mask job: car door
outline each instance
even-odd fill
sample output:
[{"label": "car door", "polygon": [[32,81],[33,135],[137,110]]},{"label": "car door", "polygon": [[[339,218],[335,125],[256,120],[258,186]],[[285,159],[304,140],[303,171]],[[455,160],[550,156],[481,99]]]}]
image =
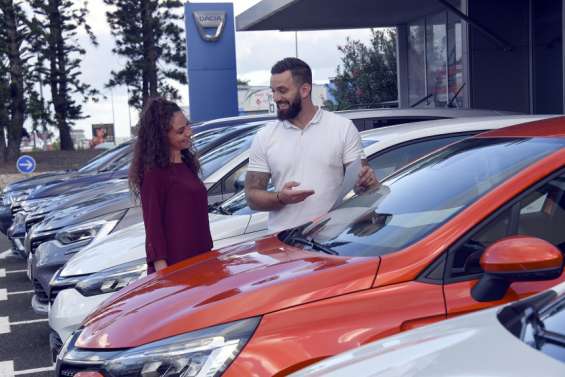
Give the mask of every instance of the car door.
[{"label": "car door", "polygon": [[500,300],[489,302],[478,302],[471,297],[471,289],[481,277],[482,271],[479,262],[480,257],[487,247],[497,241],[507,236],[520,234],[540,238],[553,244],[565,254],[565,171],[561,170],[548,178],[540,182],[529,189],[475,227],[449,250],[444,279],[444,290],[448,316],[453,316],[515,300],[538,292],[553,286],[565,278],[563,274],[557,279],[547,281],[529,282],[513,282],[504,297]]}]

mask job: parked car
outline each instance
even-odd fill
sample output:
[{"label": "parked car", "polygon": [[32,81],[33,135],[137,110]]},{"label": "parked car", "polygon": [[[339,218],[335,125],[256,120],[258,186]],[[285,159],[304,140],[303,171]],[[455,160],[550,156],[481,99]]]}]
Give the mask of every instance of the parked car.
[{"label": "parked car", "polygon": [[126,179],[104,181],[93,184],[80,191],[60,195],[55,198],[51,197],[23,201],[20,205],[22,209],[15,214],[12,225],[7,229],[7,234],[13,245],[12,249],[17,252],[25,259],[27,259],[27,252],[24,245],[26,234],[34,224],[41,222],[48,214],[60,211],[72,206],[76,206],[82,203],[88,203],[100,201],[107,195],[122,191],[127,191],[129,186]]},{"label": "parked car", "polygon": [[[78,312],[83,311],[83,317],[90,310],[109,297],[114,290],[106,292],[99,290],[86,293],[80,288],[72,289],[75,285],[92,277],[92,281],[104,282],[124,273],[130,268],[135,268],[135,261],[144,257],[144,248],[140,246],[134,252],[124,251],[128,248],[124,242],[119,248],[98,248],[97,253],[86,253],[86,250],[76,255],[50,283],[58,293],[49,316],[51,326],[63,340],[74,328],[78,327],[80,316]],[[530,117],[515,117],[514,119],[490,118],[463,121],[458,125],[453,121],[444,121],[430,122],[426,132],[422,132],[422,128],[414,125],[406,125],[396,128],[390,128],[363,133],[365,143],[369,141],[366,151],[369,156],[376,156],[369,162],[376,167],[377,174],[387,174],[400,167],[403,162],[390,157],[397,155],[418,157],[440,146],[469,135],[469,133],[534,119]],[[255,232],[266,232],[266,213],[254,213],[246,208],[245,199],[241,193],[239,198],[233,198],[217,209],[226,216],[229,212],[233,218],[244,218],[244,221],[234,220],[235,225],[241,227],[240,223],[247,223],[251,234]],[[103,269],[108,268],[113,271],[103,271],[98,276],[90,275]],[[139,234],[137,244],[142,245],[143,234]],[[114,250],[124,250],[122,259]],[[123,263],[120,268],[115,266],[118,261]],[[115,285],[121,289],[125,284]],[[103,262],[111,259],[111,264]],[[68,308],[74,308],[71,314]],[[113,259],[105,256],[111,254]],[[97,270],[96,265],[101,266]],[[128,283],[134,279],[128,279]],[[61,287],[65,288],[62,292]]]},{"label": "parked car", "polygon": [[55,271],[63,265],[72,255],[88,245],[102,239],[107,235],[111,233],[142,221],[141,209],[134,201],[128,189],[61,210],[47,216],[40,222],[32,226],[26,235],[24,243],[28,257],[28,275],[32,281],[34,288],[34,294],[32,298],[32,308],[38,313],[47,313],[48,298],[47,293],[49,282]]},{"label": "parked car", "polygon": [[496,376],[521,377],[541,376],[556,377],[565,375],[565,284],[561,283],[552,289],[526,299],[500,307],[485,310],[452,319],[397,335],[351,350],[318,363],[292,375],[292,377],[325,377],[376,376],[381,375],[401,377],[436,377],[440,376],[461,377],[465,376],[484,377]]},{"label": "parked car", "polygon": [[[488,132],[450,145],[415,162],[384,179],[379,187],[354,196],[326,215],[302,226],[252,242],[233,246],[221,252],[213,251],[174,265],[133,283],[108,300],[90,316],[64,346],[57,360],[57,376],[72,376],[78,371],[94,371],[115,376],[136,375],[148,370],[164,370],[172,374],[188,370],[212,376],[268,375],[287,374],[321,359],[398,332],[468,312],[490,307],[537,293],[563,281],[563,224],[565,220],[565,118],[561,117]],[[509,242],[508,236],[521,235],[518,242]]]},{"label": "parked car", "polygon": [[100,171],[104,171],[116,161],[120,159],[126,154],[131,153],[132,146],[132,142],[124,142],[111,150],[101,153],[89,161],[76,171],[64,171],[43,173],[32,177],[23,179],[9,184],[3,189],[0,208],[0,231],[5,235],[12,222],[13,214],[12,205],[15,211],[19,210],[18,203],[26,199],[31,191],[38,186],[52,184],[76,177],[95,174]]}]

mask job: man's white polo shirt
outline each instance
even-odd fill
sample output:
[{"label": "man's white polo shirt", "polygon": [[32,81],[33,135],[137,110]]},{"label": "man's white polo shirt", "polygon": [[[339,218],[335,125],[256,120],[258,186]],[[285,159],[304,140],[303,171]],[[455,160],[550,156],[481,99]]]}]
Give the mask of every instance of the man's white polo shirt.
[{"label": "man's white polo shirt", "polygon": [[327,212],[336,200],[344,175],[344,165],[364,156],[359,133],[351,121],[341,116],[319,108],[310,123],[302,130],[288,121],[276,121],[267,125],[256,134],[251,147],[248,171],[270,173],[272,182],[276,191],[280,191],[285,183],[296,180],[301,185],[293,189],[311,189],[316,192],[301,203],[287,205],[280,210],[269,212],[269,229],[276,231],[296,226],[307,222]]}]

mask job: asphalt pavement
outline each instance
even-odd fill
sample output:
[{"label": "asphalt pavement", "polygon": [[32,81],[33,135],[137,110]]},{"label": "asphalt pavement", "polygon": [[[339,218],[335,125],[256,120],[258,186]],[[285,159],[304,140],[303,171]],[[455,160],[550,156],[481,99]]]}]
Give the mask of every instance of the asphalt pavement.
[{"label": "asphalt pavement", "polygon": [[45,377],[54,375],[49,350],[49,342],[48,338],[49,330],[47,317],[38,315],[33,312],[30,303],[32,295],[32,284],[26,274],[26,261],[19,256],[11,252],[9,240],[0,232],[0,377],[25,376],[32,376]]}]

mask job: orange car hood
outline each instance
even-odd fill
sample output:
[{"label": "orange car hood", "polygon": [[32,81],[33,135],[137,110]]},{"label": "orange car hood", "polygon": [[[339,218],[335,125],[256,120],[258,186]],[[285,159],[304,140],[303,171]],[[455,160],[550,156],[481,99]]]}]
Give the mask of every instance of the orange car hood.
[{"label": "orange car hood", "polygon": [[256,316],[309,302],[370,288],[378,268],[379,258],[358,258],[338,257],[316,252],[309,252],[286,245],[273,236],[264,239],[235,246],[220,253],[210,252],[211,258],[202,258],[197,262],[185,261],[170,268],[166,273],[155,274],[124,290],[105,304],[88,318],[76,345],[85,348],[128,348],[207,327],[240,319]]}]

